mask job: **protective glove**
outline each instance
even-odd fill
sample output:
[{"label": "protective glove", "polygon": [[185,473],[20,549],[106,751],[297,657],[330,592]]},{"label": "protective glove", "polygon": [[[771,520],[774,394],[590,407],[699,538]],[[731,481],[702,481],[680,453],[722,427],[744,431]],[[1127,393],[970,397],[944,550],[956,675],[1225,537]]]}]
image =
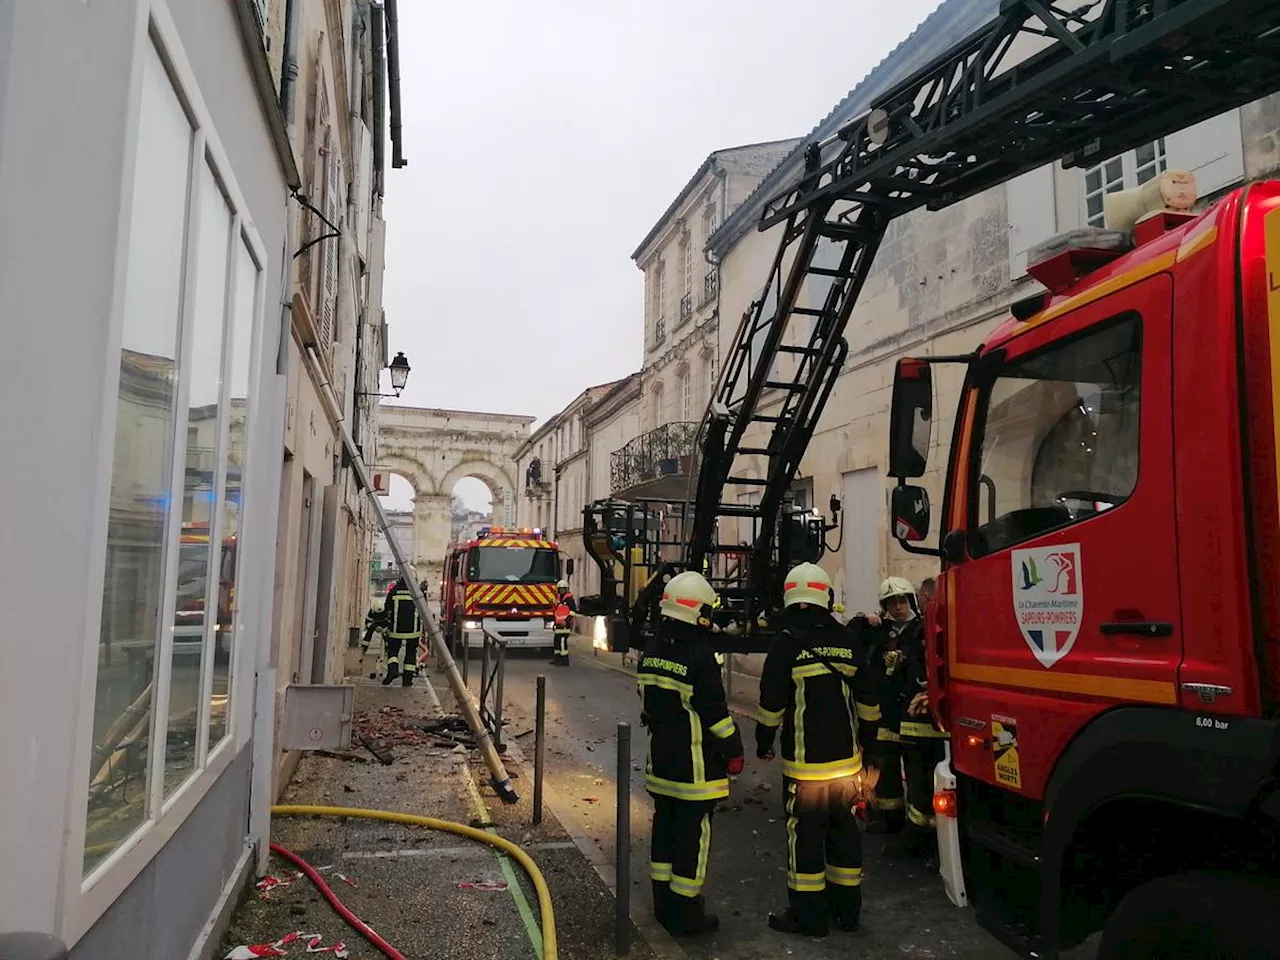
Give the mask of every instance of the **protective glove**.
[{"label": "protective glove", "polygon": [[907,711],[909,716],[923,716],[928,714],[929,710],[929,696],[927,692],[916,694],[911,700]]},{"label": "protective glove", "polygon": [[744,755],[739,755],[729,759],[727,763],[727,770],[729,775],[736,776],[742,773],[744,766]]}]

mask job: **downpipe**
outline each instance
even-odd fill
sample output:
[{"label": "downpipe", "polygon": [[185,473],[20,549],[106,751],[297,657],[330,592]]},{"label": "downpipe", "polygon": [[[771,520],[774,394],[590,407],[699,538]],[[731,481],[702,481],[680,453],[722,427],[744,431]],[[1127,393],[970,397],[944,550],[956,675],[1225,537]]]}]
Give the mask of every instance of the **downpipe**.
[{"label": "downpipe", "polygon": [[434,654],[439,660],[457,703],[482,755],[491,777],[491,784],[504,803],[511,804],[518,802],[518,796],[490,735],[481,720],[445,641],[437,619],[422,593],[413,570],[392,533],[390,524],[372,484],[365,464],[348,430],[338,402],[313,346],[308,345],[305,351],[306,360],[314,380],[321,384],[320,395],[331,424],[340,435],[359,486],[368,498],[395,560],[402,579],[410,592],[428,633]]}]

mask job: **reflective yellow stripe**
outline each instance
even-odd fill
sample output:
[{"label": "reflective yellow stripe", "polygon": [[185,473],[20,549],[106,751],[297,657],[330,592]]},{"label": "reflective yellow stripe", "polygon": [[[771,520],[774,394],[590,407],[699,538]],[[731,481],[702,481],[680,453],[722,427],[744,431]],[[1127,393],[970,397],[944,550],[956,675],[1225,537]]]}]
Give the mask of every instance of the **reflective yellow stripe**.
[{"label": "reflective yellow stripe", "polygon": [[882,720],[881,707],[877,704],[865,704],[857,701],[856,706],[857,716],[859,720],[867,722],[874,722]]},{"label": "reflective yellow stripe", "polygon": [[673,893],[691,898],[696,897],[700,894],[705,882],[710,843],[710,819],[705,813],[701,820],[699,846],[695,869],[695,877],[691,878],[682,877],[673,873],[670,880],[670,888]]},{"label": "reflective yellow stripe", "polygon": [[733,719],[731,716],[730,715],[710,726],[710,732],[714,735],[722,739],[730,736],[737,730]]},{"label": "reflective yellow stripe", "polygon": [[804,874],[788,872],[788,887],[797,892],[823,892],[826,887],[826,877],[825,873]]},{"label": "reflective yellow stripe", "polygon": [[881,810],[898,810],[903,808],[904,804],[904,800],[901,796],[888,798],[876,798],[872,801],[874,807]]},{"label": "reflective yellow stripe", "polygon": [[844,867],[827,864],[825,877],[828,882],[843,886],[858,886],[862,883],[863,873],[863,867]]},{"label": "reflective yellow stripe", "polygon": [[897,742],[901,742],[901,737],[893,731],[886,728],[881,728],[877,730],[876,738],[878,741]]},{"label": "reflective yellow stripe", "polygon": [[[791,674],[793,680],[826,675],[831,675],[832,671],[823,663],[811,663],[800,666],[792,667]],[[847,664],[833,664],[837,669],[839,673],[847,677],[852,677],[857,673],[855,666]]]},{"label": "reflective yellow stripe", "polygon": [[788,861],[787,860],[788,879],[796,875],[796,856],[797,838],[796,827],[799,819],[794,815],[795,793],[795,786],[788,784],[787,789],[787,796],[784,803],[786,818]]},{"label": "reflective yellow stripe", "polygon": [[921,826],[934,827],[936,824],[935,817],[931,815],[927,816],[912,805],[908,804],[907,809],[907,815],[909,820],[914,824]]},{"label": "reflective yellow stripe", "polygon": [[672,876],[672,864],[668,863],[658,863],[650,861],[650,876],[652,880],[663,882],[670,881]]},{"label": "reflective yellow stripe", "polygon": [[[806,706],[805,687],[805,681],[801,680],[795,687],[795,711],[793,721],[794,753],[794,764],[803,765],[805,756],[804,729],[804,715]],[[784,758],[783,765],[784,774],[787,773],[786,762]]]},{"label": "reflective yellow stripe", "polygon": [[929,723],[924,723],[916,721],[903,721],[900,725],[899,731],[901,736],[919,738],[948,738],[948,733],[939,730]]},{"label": "reflective yellow stripe", "polygon": [[685,697],[692,697],[693,691],[693,684],[685,683],[664,675],[646,673],[637,676],[637,683],[640,688],[651,686],[678,693]]},{"label": "reflective yellow stripe", "polygon": [[646,779],[646,789],[653,793],[678,799],[689,800],[710,800],[729,796],[729,782],[727,778],[693,783],[685,783],[663,779],[648,773]]},{"label": "reflective yellow stripe", "polygon": [[854,775],[862,769],[862,762],[860,754],[853,757],[828,762],[816,763],[782,760],[783,774],[793,779],[819,781]]},{"label": "reflective yellow stripe", "polygon": [[772,711],[760,706],[757,711],[757,721],[767,726],[774,727],[781,725],[784,715],[785,710]]}]

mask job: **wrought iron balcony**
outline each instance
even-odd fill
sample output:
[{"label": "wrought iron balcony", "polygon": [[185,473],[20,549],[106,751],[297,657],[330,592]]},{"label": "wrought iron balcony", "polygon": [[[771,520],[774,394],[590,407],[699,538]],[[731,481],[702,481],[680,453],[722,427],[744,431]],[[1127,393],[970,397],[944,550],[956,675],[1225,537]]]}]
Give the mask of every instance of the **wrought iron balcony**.
[{"label": "wrought iron balcony", "polygon": [[654,345],[660,344],[665,341],[666,335],[666,330],[665,317],[659,316],[655,323]]},{"label": "wrought iron balcony", "polygon": [[681,323],[688,320],[692,316],[693,310],[692,297],[691,293],[687,293],[681,297],[680,306],[680,319]]},{"label": "wrought iron balcony", "polygon": [[666,424],[639,436],[611,454],[611,490],[615,495],[641,484],[667,476],[686,474],[690,472],[699,423],[685,421]]},{"label": "wrought iron balcony", "polygon": [[716,269],[714,267],[705,274],[704,281],[703,297],[702,304],[711,300],[716,296],[718,285],[718,274]]}]

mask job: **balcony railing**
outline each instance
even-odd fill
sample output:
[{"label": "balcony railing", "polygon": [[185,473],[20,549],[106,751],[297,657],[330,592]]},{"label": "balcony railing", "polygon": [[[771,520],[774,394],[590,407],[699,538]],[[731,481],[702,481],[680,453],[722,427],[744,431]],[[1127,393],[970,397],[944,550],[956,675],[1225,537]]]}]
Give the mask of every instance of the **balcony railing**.
[{"label": "balcony railing", "polygon": [[705,303],[711,300],[716,296],[718,285],[718,271],[714,268],[707,272],[704,278],[703,298],[702,303]]},{"label": "balcony railing", "polygon": [[681,297],[680,306],[680,319],[681,323],[685,322],[692,316],[693,310],[692,296],[691,293],[687,293]]},{"label": "balcony railing", "polygon": [[611,455],[611,490],[616,494],[642,483],[665,476],[690,472],[699,423],[686,421],[666,424],[637,437]]},{"label": "balcony railing", "polygon": [[660,344],[666,339],[666,330],[665,317],[659,316],[655,323],[655,328],[654,341],[655,345]]}]

